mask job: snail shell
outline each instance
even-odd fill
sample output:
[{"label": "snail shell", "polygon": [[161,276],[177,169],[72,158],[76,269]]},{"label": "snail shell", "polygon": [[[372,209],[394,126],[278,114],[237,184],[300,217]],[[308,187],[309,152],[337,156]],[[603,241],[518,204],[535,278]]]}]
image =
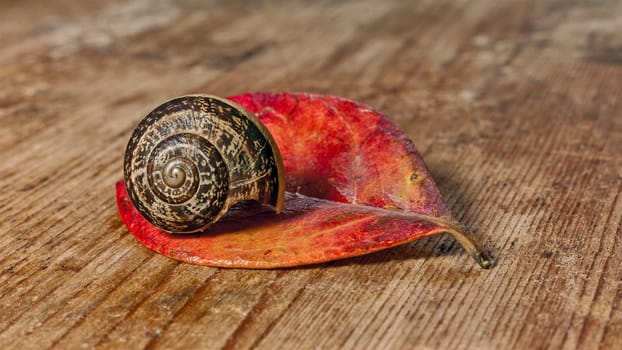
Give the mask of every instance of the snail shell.
[{"label": "snail shell", "polygon": [[190,233],[203,230],[223,216],[231,206],[241,201],[254,200],[274,206],[278,214],[283,208],[285,187],[283,162],[277,146],[269,132],[257,117],[242,107],[228,100],[208,95],[193,95],[173,99],[157,107],[138,124],[127,146],[124,162],[124,179],[131,201],[144,218],[163,230],[173,233]]}]

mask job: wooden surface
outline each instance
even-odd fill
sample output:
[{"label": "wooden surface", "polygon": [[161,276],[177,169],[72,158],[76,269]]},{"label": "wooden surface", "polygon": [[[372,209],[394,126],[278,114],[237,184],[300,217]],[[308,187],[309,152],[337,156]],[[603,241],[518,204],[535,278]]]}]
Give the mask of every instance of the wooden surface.
[{"label": "wooden surface", "polygon": [[[27,1],[0,2],[0,348],[106,348],[303,349],[366,348],[373,349],[622,348],[622,163],[622,1],[387,1],[248,3],[241,1],[53,1]],[[390,116],[417,144],[451,209],[499,259],[494,270],[480,270],[449,236],[434,237],[368,256],[306,268],[267,271],[227,270],[182,264],[155,254],[136,242],[119,220],[114,197],[114,183],[121,178],[122,154],[133,127],[149,110],[172,96],[200,92],[226,96],[249,91],[304,91],[339,95],[369,104]]]}]

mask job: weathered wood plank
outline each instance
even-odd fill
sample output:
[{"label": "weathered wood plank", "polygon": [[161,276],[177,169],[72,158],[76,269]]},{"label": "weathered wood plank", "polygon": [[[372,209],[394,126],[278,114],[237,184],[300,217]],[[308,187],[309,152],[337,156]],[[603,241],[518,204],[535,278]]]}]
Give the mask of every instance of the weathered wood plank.
[{"label": "weathered wood plank", "polygon": [[[178,348],[187,347],[236,349],[259,348],[622,348],[622,194],[622,39],[622,4],[616,1],[390,1],[302,2],[94,1],[82,4],[60,0],[51,2],[24,1],[0,4],[0,295],[0,348]],[[120,178],[123,149],[136,122],[155,105],[173,96],[200,91],[225,96],[247,91],[308,91],[345,96],[373,105],[396,121],[416,143],[453,211],[500,259],[491,271],[479,270],[449,237],[435,237],[364,257],[304,268],[269,271],[224,270],[182,264],[154,254],[136,243],[119,221],[114,202],[114,183]]]}]

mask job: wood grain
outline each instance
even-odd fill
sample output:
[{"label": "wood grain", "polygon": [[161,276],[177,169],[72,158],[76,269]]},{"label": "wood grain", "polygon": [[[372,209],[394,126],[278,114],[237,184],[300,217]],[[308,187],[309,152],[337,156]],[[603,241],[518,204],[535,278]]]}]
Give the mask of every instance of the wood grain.
[{"label": "wood grain", "polygon": [[[615,1],[384,1],[306,2],[144,1],[25,1],[0,3],[0,307],[0,348],[96,348],[315,349],[373,349],[622,348],[622,58],[622,3]],[[172,97],[195,92],[227,96],[248,91],[307,91],[342,96],[370,104],[391,117],[414,140],[453,211],[498,258],[498,265],[489,271],[478,269],[449,237],[434,237],[368,256],[299,269],[256,271],[216,269],[183,264],[152,253],[136,242],[119,221],[114,198],[114,183],[121,178],[123,150],[134,126],[151,108]]]}]

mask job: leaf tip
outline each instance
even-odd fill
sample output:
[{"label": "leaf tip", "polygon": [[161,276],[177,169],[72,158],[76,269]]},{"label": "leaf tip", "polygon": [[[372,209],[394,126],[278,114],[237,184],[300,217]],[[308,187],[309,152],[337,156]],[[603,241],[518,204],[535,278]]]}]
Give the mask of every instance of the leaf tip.
[{"label": "leaf tip", "polygon": [[486,252],[477,251],[472,255],[475,261],[479,264],[481,268],[485,269],[489,269],[493,267],[494,263],[494,261],[490,254]]},{"label": "leaf tip", "polygon": [[490,254],[480,249],[478,245],[469,234],[465,231],[454,229],[447,229],[446,232],[452,235],[481,267],[484,269],[489,269],[494,266],[494,260]]}]

